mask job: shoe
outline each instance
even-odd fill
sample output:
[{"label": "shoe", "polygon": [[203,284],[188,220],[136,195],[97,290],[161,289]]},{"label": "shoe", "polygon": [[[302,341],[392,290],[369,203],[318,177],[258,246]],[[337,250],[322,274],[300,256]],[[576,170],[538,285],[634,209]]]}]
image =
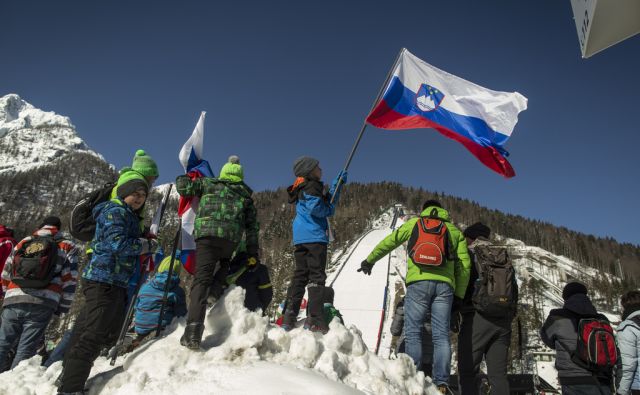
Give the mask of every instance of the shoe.
[{"label": "shoe", "polygon": [[305,320],[304,329],[309,331],[318,333],[327,334],[329,330],[328,326],[324,324],[319,324],[315,323],[315,324],[311,323],[307,320]]},{"label": "shoe", "polygon": [[453,393],[450,389],[448,385],[444,384],[440,384],[442,385],[438,385],[437,388],[438,392],[442,394],[453,395]]},{"label": "shoe", "polygon": [[284,324],[284,323],[279,326],[287,332],[289,332],[295,328],[294,326],[289,324]]},{"label": "shoe", "polygon": [[195,350],[199,349],[204,329],[204,324],[196,322],[188,323],[186,327],[183,335],[180,340],[181,345],[190,349]]}]

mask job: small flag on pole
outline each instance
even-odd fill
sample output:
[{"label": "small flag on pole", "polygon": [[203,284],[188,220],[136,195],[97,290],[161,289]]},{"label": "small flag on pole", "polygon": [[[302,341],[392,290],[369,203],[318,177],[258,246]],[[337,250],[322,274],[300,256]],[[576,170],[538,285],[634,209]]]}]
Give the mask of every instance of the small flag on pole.
[{"label": "small flag on pole", "polygon": [[367,124],[385,129],[399,130],[421,128],[432,128],[444,135],[461,143],[486,166],[508,178],[516,174],[506,158],[508,152],[504,149],[504,145],[511,135],[517,122],[518,114],[527,108],[527,99],[517,92],[502,92],[490,90],[436,68],[403,49],[381,98],[366,119]]},{"label": "small flag on pole", "polygon": [[[179,160],[188,176],[192,179],[204,177],[213,177],[213,173],[207,161],[203,159],[203,144],[205,112],[203,111],[190,137],[182,148],[179,154]],[[181,250],[180,259],[186,269],[190,274],[194,274],[196,265],[195,258],[196,243],[193,234],[199,199],[198,197],[180,197],[178,210],[178,214],[181,218],[182,227],[181,242]]]}]

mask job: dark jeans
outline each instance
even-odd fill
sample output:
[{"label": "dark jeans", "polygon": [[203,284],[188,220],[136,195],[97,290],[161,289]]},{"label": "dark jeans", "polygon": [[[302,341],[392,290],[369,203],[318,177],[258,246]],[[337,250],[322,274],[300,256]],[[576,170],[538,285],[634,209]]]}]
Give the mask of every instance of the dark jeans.
[{"label": "dark jeans", "polygon": [[196,322],[203,323],[204,321],[209,293],[214,289],[215,296],[220,296],[222,288],[228,273],[228,263],[236,247],[237,244],[225,239],[214,237],[203,237],[196,241],[197,248],[196,253],[196,269],[194,281],[190,293],[187,320],[188,323]]},{"label": "dark jeans", "polygon": [[480,381],[479,377],[480,371],[480,365],[484,356],[487,366],[487,374],[492,393],[499,394],[509,394],[509,385],[507,375],[508,354],[511,336],[511,319],[490,320],[474,312],[462,313],[462,320],[458,337],[458,369],[461,395],[475,395],[479,394]]},{"label": "dark jeans", "polygon": [[68,330],[64,333],[62,338],[51,353],[43,365],[48,368],[50,366],[54,363],[63,360],[65,354],[69,346],[71,340],[72,334],[72,330]]},{"label": "dark jeans", "polygon": [[608,395],[612,394],[611,388],[607,385],[587,384],[574,384],[570,385],[562,385],[562,395]]},{"label": "dark jeans", "polygon": [[85,303],[76,320],[71,337],[69,348],[65,354],[63,363],[62,384],[59,392],[76,392],[83,391],[85,383],[91,371],[93,363],[98,356],[102,348],[107,347],[115,343],[124,322],[126,312],[125,308],[127,299],[127,289],[109,284],[85,280],[83,287],[83,293],[85,297]]},{"label": "dark jeans", "polygon": [[[11,366],[11,370],[23,360],[28,359],[36,355],[39,347],[43,344],[44,334],[53,314],[53,309],[47,306],[29,303],[21,303],[5,306],[2,312],[2,323],[0,327],[0,361],[6,361],[9,353],[17,343],[16,353]],[[3,371],[9,367],[4,362],[0,368]]]},{"label": "dark jeans", "polygon": [[324,288],[326,277],[327,245],[322,243],[306,243],[296,245],[294,253],[295,261],[295,269],[287,294],[287,306],[284,315],[283,323],[290,324],[295,323],[305,291],[305,287],[309,286],[309,298],[307,307],[308,315],[313,324],[324,325],[324,320],[322,314],[324,292]]}]

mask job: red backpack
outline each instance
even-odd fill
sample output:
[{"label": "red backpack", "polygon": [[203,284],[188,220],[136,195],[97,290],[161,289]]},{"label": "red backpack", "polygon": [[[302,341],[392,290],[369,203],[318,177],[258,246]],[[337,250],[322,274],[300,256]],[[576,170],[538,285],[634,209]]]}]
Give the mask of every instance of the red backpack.
[{"label": "red backpack", "polygon": [[578,325],[578,336],[576,349],[572,357],[573,361],[589,370],[596,372],[609,373],[616,365],[618,358],[617,346],[611,325],[605,318],[584,318],[579,320]]},{"label": "red backpack", "polygon": [[448,259],[452,259],[449,252],[453,249],[450,246],[450,236],[445,221],[438,217],[437,209],[434,208],[428,217],[420,217],[413,229],[408,245],[409,252],[409,256],[416,265],[428,267],[434,267],[442,265]]}]

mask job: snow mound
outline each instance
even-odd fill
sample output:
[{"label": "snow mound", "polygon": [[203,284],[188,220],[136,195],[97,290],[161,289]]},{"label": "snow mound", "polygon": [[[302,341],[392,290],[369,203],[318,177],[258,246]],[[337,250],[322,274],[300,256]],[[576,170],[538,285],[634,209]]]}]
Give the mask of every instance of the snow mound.
[{"label": "snow mound", "polygon": [[0,98],[0,173],[12,171],[23,171],[47,164],[62,157],[68,152],[86,152],[104,160],[102,156],[91,150],[77,134],[74,126],[68,117],[41,110],[23,100],[16,94],[9,94]]},{"label": "snow mound", "polygon": [[[255,394],[412,394],[437,393],[421,372],[417,373],[410,359],[404,354],[393,360],[381,358],[367,350],[357,328],[347,328],[335,321],[331,323],[329,333],[323,336],[300,328],[287,332],[269,323],[267,318],[249,311],[243,306],[244,290],[235,286],[209,311],[201,351],[191,351],[180,346],[179,340],[184,328],[184,319],[173,323],[166,331],[165,337],[146,343],[134,352],[118,360],[119,364],[114,368],[103,358],[97,359],[87,384],[91,394],[187,394],[196,393]],[[49,395],[55,393],[54,382],[61,369],[61,363],[56,363],[46,370],[39,365],[39,356],[22,363],[13,370],[0,375],[0,393]]]}]

